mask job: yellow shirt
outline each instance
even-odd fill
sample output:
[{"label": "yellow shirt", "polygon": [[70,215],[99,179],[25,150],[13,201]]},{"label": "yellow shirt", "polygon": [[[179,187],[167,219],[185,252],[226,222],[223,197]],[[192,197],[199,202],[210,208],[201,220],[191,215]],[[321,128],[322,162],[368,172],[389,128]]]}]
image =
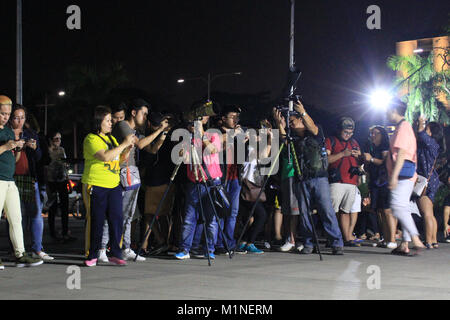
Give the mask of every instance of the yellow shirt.
[{"label": "yellow shirt", "polygon": [[[98,135],[90,133],[85,137],[83,144],[83,150],[85,162],[84,172],[82,178],[82,183],[105,188],[114,188],[118,186],[120,182],[120,169],[119,156],[112,161],[106,162],[97,159],[93,156],[100,150],[110,150],[108,146]],[[113,144],[112,148],[119,146],[116,140],[112,135],[111,137]],[[110,141],[108,137],[104,135],[101,135],[104,140],[109,143]]]}]

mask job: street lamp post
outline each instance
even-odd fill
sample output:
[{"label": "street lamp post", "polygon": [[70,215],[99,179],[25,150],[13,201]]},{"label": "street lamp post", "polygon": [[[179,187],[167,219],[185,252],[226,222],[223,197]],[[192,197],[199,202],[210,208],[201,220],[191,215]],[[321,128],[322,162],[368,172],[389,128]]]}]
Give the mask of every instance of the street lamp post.
[{"label": "street lamp post", "polygon": [[202,80],[206,82],[207,84],[207,100],[210,101],[211,83],[216,79],[220,77],[236,75],[242,75],[242,72],[233,72],[231,73],[224,73],[215,75],[211,75],[211,73],[208,73],[207,77],[197,77],[185,79],[182,78],[177,80],[177,81],[180,85],[186,81],[195,80]]},{"label": "street lamp post", "polygon": [[[45,95],[45,99],[44,104],[39,104],[35,106],[40,107],[44,107],[45,118],[44,123],[44,134],[47,135],[47,127],[48,111],[48,107],[54,106],[57,104],[49,104],[48,101],[48,95],[46,91]],[[63,91],[59,91],[58,94],[59,97],[63,97],[65,94],[65,92]]]}]

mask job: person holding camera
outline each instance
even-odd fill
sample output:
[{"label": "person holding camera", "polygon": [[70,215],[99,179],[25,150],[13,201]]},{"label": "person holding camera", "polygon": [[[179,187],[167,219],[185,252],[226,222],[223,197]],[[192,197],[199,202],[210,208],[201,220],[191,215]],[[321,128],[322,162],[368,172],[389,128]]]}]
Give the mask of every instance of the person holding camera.
[{"label": "person holding camera", "polygon": [[[131,223],[136,210],[138,196],[141,183],[140,174],[137,164],[139,156],[138,154],[139,150],[148,147],[151,142],[156,138],[156,134],[148,137],[143,137],[137,138],[138,130],[145,130],[150,104],[144,100],[140,99],[134,99],[126,109],[125,120],[117,122],[113,127],[112,134],[120,145],[130,134],[135,136],[135,145],[129,150],[129,156],[122,161],[120,165],[120,183],[122,187],[123,222],[122,255],[124,260],[128,260],[145,261],[145,258],[136,254],[131,248]],[[106,254],[106,249],[109,239],[108,223],[105,221],[103,229],[102,245],[99,254],[99,260],[103,262],[108,262],[108,258]]]},{"label": "person holding camera", "polygon": [[[172,172],[175,166],[171,160],[171,156],[172,144],[169,133],[175,123],[173,115],[164,115],[159,112],[152,112],[149,117],[150,123],[149,131],[151,135],[155,135],[155,138],[145,150],[144,156],[145,160],[145,172],[144,176],[145,194],[144,221],[144,233],[148,230],[149,226],[155,215],[159,204],[169,183]],[[169,190],[159,213],[157,223],[153,224],[152,230],[156,244],[151,252],[147,250],[148,244],[148,239],[143,239],[142,246],[145,255],[149,254],[156,255],[169,251],[169,240],[172,224],[171,214],[175,195],[175,187],[173,184]]]},{"label": "person holding camera", "polygon": [[[5,213],[9,226],[9,235],[13,248],[16,259],[15,263],[17,267],[30,266],[36,266],[43,263],[42,258],[33,258],[32,255],[25,252],[22,224],[22,218],[19,192],[14,180],[14,175],[16,163],[16,158],[19,154],[14,150],[23,148],[24,140],[16,140],[14,132],[6,125],[11,115],[12,101],[6,96],[0,95],[0,217],[4,208]],[[4,270],[4,266],[0,259],[0,270]]]},{"label": "person holding camera", "polygon": [[[231,206],[230,211],[230,215],[224,218],[221,218],[219,222],[227,242],[229,248],[233,250],[236,246],[236,242],[234,236],[236,221],[239,209],[239,196],[241,191],[241,187],[239,177],[240,166],[237,162],[237,143],[244,143],[236,136],[244,134],[244,130],[239,126],[239,119],[241,111],[239,107],[232,105],[228,106],[225,106],[222,111],[222,126],[218,129],[222,132],[223,144],[223,149],[225,152],[225,163],[221,166],[223,175],[222,182],[229,197]],[[216,247],[216,252],[222,254],[226,253],[223,242],[222,235],[219,231]]]},{"label": "person holding camera", "polygon": [[382,246],[393,249],[397,247],[395,240],[397,221],[393,216],[390,207],[387,170],[385,162],[389,151],[389,137],[387,132],[383,126],[377,126],[369,128],[369,139],[364,147],[364,156],[365,166],[369,175],[369,182],[370,206],[374,214],[366,211],[366,220],[372,225],[372,229],[375,233],[372,240],[380,240],[377,219],[375,214],[379,216],[380,218],[383,237],[383,241]]},{"label": "person holding camera", "polygon": [[[203,122],[206,123],[209,117],[208,116],[188,123],[187,128],[190,133],[195,135],[183,148],[182,155],[188,162],[187,167],[187,183],[185,189],[185,215],[181,229],[180,251],[175,254],[175,258],[179,260],[189,259],[191,248],[196,249],[194,254],[198,257],[205,257],[208,252],[210,259],[214,259],[215,245],[217,241],[218,223],[213,212],[213,204],[210,203],[207,193],[207,188],[203,182],[203,176],[205,176],[209,189],[221,184],[222,172],[220,166],[219,153],[222,148],[220,134],[204,132],[203,126]],[[199,255],[198,248],[203,230],[197,222],[201,216],[201,205],[204,213],[205,223],[208,240],[204,247],[202,255]],[[191,154],[191,143],[193,144],[195,153],[198,149],[198,158],[200,164],[193,160],[194,155]]]},{"label": "person holding camera", "polygon": [[360,246],[359,241],[353,235],[353,231],[357,221],[358,213],[352,210],[358,191],[357,187],[360,174],[359,161],[361,154],[360,148],[358,142],[352,138],[355,127],[355,122],[350,117],[344,117],[340,119],[336,134],[326,139],[325,144],[328,156],[329,168],[329,177],[331,196],[333,207],[338,217],[339,222],[345,246]]},{"label": "person holding camera", "polygon": [[10,125],[14,132],[16,140],[22,140],[25,142],[23,148],[17,149],[18,154],[15,171],[14,178],[20,194],[22,214],[24,218],[23,222],[23,226],[25,230],[31,229],[33,257],[40,258],[45,261],[50,261],[55,259],[43,251],[42,244],[44,225],[42,214],[41,188],[44,188],[45,184],[39,180],[39,171],[40,169],[38,163],[43,155],[39,145],[39,139],[37,133],[31,129],[24,127],[27,117],[27,112],[24,106],[20,105],[16,105],[12,113],[12,117],[10,120]]},{"label": "person holding camera", "polygon": [[[334,255],[343,255],[343,243],[342,236],[333,207],[330,195],[330,189],[327,170],[328,165],[327,154],[325,148],[325,139],[322,129],[320,125],[316,125],[312,118],[308,115],[302,103],[298,101],[294,103],[294,110],[298,113],[293,115],[298,121],[290,121],[294,146],[302,176],[300,178],[297,171],[294,191],[299,203],[300,213],[300,233],[304,240],[303,249],[299,252],[302,254],[311,254],[314,250],[312,226],[307,209],[312,210],[313,204],[319,208],[318,212]],[[278,120],[281,136],[286,136],[284,121]],[[274,110],[276,118],[281,119],[282,116],[280,110]]]},{"label": "person holding camera", "polygon": [[82,178],[83,188],[83,198],[86,209],[86,241],[85,246],[87,257],[84,264],[88,267],[97,266],[98,255],[101,248],[104,222],[106,217],[108,223],[112,258],[108,259],[110,263],[121,266],[127,265],[126,261],[122,257],[122,252],[120,244],[123,233],[123,214],[122,187],[120,183],[120,165],[128,159],[130,151],[136,142],[136,136],[130,132],[120,145],[112,134],[111,108],[104,106],[97,106],[94,112],[94,128],[85,138],[83,144],[83,150],[85,162],[85,167]]}]

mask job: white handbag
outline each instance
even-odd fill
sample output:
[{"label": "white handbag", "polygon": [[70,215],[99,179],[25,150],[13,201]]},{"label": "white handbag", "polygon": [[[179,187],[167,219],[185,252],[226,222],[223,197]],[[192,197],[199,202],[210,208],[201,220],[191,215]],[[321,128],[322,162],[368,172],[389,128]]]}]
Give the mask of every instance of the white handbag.
[{"label": "white handbag", "polygon": [[429,175],[427,179],[426,177],[419,175],[417,175],[417,179],[413,190],[413,195],[419,197],[423,196],[424,193],[428,184],[429,180],[430,179],[435,166],[436,160],[436,158],[433,165],[433,166]]}]

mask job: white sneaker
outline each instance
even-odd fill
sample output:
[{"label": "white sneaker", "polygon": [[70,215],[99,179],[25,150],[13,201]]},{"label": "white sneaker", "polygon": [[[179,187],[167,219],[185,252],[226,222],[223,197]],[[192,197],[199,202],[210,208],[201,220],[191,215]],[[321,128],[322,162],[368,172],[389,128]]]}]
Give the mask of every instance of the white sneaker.
[{"label": "white sneaker", "polygon": [[99,261],[105,263],[109,263],[109,260],[106,254],[106,249],[101,249],[99,250],[98,259]]},{"label": "white sneaker", "polygon": [[[136,254],[132,249],[128,248],[122,251],[122,255],[124,260],[133,260],[136,258]],[[137,261],[141,262],[146,260],[147,259],[143,257],[138,255],[136,261]]]},{"label": "white sneaker", "polygon": [[285,252],[291,251],[291,250],[295,248],[295,244],[293,244],[288,241],[284,244],[284,245],[280,247],[280,251]]},{"label": "white sneaker", "polygon": [[43,251],[42,251],[38,254],[37,254],[33,252],[32,255],[33,258],[39,258],[43,260],[44,261],[50,261],[54,260],[54,257],[53,257],[49,255]]},{"label": "white sneaker", "polygon": [[299,244],[296,248],[296,250],[300,252],[301,251],[302,251],[304,247],[303,244]]},{"label": "white sneaker", "polygon": [[386,248],[392,249],[396,249],[398,246],[396,242],[389,242],[386,244]]}]

